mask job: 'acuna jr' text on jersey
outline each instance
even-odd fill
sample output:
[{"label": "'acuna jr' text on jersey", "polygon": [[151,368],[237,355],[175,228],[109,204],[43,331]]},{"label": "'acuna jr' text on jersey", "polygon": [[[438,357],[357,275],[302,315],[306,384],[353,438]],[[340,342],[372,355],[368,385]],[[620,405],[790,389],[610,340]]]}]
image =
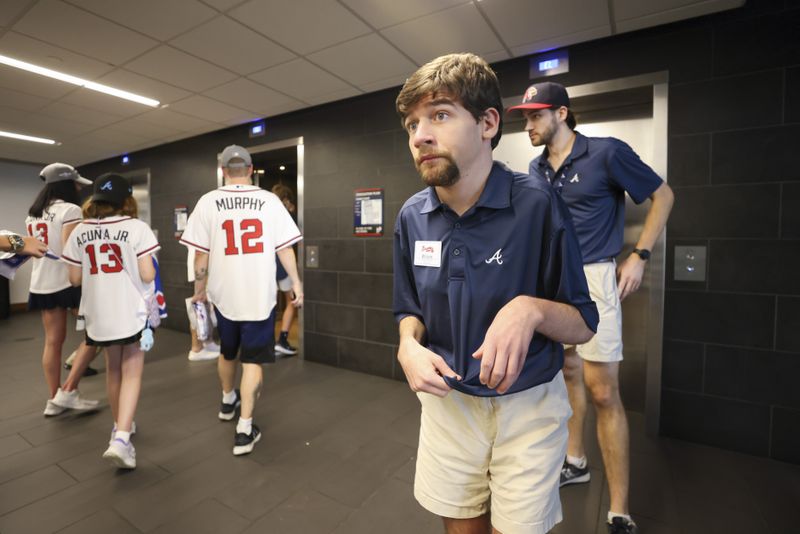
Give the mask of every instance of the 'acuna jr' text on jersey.
[{"label": "'acuna jr' text on jersey", "polygon": [[138,259],[156,252],[160,247],[150,227],[140,220],[124,216],[113,216],[100,219],[90,219],[79,224],[71,234],[62,254],[62,260],[69,264],[82,267],[82,294],[80,311],[86,320],[86,330],[89,337],[96,341],[109,341],[128,338],[136,334],[144,328],[147,320],[147,308],[144,295],[152,292],[152,284],[142,283],[138,266]]}]

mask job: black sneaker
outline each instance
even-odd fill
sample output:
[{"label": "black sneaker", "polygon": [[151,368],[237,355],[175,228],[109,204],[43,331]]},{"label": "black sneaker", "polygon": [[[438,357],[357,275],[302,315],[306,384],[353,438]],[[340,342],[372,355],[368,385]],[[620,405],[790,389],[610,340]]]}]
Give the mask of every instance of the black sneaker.
[{"label": "black sneaker", "polygon": [[559,488],[568,485],[589,482],[591,477],[589,469],[587,464],[584,468],[580,468],[570,463],[565,460],[561,471]]},{"label": "black sneaker", "polygon": [[282,333],[279,338],[274,347],[275,352],[287,356],[291,356],[297,354],[297,349],[289,344],[288,340],[288,336]]},{"label": "black sneaker", "polygon": [[233,454],[238,456],[251,453],[255,445],[261,438],[261,433],[259,428],[253,423],[250,434],[238,433],[235,434],[235,441],[233,449]]},{"label": "black sneaker", "polygon": [[[81,376],[85,377],[94,376],[98,374],[97,370],[91,367],[87,367]],[[71,364],[68,364],[64,363],[64,368],[69,371],[73,368]]]},{"label": "black sneaker", "polygon": [[222,402],[220,408],[218,415],[219,419],[225,421],[229,421],[233,419],[235,415],[236,408],[240,406],[241,402],[240,389],[235,389],[236,400],[230,404]]},{"label": "black sneaker", "polygon": [[622,517],[614,517],[611,523],[607,523],[607,530],[608,534],[638,534],[638,528],[635,522],[626,519]]}]

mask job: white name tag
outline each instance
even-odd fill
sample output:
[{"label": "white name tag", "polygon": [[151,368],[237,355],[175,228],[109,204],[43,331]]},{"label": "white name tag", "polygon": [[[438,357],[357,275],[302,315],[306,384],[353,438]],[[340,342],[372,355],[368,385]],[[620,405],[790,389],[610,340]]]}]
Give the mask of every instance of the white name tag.
[{"label": "white name tag", "polygon": [[434,267],[438,268],[441,267],[441,251],[442,245],[441,241],[415,241],[414,265],[421,266]]}]

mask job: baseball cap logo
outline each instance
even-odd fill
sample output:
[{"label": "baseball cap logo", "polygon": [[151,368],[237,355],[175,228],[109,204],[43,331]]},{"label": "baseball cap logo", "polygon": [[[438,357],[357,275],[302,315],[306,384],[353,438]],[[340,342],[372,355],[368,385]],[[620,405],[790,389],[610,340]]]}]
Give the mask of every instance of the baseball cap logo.
[{"label": "baseball cap logo", "polygon": [[113,183],[109,181],[101,186],[100,189],[102,191],[111,191],[113,187],[112,184]]},{"label": "baseball cap logo", "polygon": [[530,86],[526,91],[523,98],[523,103],[526,103],[534,99],[534,98],[538,93],[537,88],[533,86]]}]

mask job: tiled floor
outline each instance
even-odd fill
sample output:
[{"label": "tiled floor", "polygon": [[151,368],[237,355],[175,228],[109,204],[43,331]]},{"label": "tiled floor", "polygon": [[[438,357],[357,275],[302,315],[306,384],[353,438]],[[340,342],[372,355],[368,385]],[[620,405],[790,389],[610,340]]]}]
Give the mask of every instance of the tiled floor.
[{"label": "tiled floor", "polygon": [[[154,532],[158,533],[401,534],[441,533],[440,521],[420,508],[411,496],[419,412],[417,400],[405,384],[292,359],[265,368],[266,386],[255,416],[265,435],[252,455],[236,459],[231,455],[233,424],[216,420],[219,395],[214,363],[189,363],[186,358],[186,336],[172,331],[158,332],[156,349],[148,356],[135,436],[139,466],[134,472],[118,472],[101,459],[111,424],[109,408],[92,415],[65,415],[46,420],[41,414],[46,396],[40,365],[41,330],[37,315],[21,314],[0,322],[2,345],[0,384],[0,530],[2,534],[59,532],[73,534]],[[768,534],[800,532],[796,518],[800,495],[800,467],[666,439],[646,438],[642,418],[632,413],[632,509],[643,534],[681,533]],[[608,498],[596,444],[589,448],[592,483],[562,490],[565,520],[553,531],[559,534],[602,534]],[[87,397],[105,399],[103,374],[83,380],[81,391]],[[68,346],[72,347],[79,337],[73,331]]]}]

